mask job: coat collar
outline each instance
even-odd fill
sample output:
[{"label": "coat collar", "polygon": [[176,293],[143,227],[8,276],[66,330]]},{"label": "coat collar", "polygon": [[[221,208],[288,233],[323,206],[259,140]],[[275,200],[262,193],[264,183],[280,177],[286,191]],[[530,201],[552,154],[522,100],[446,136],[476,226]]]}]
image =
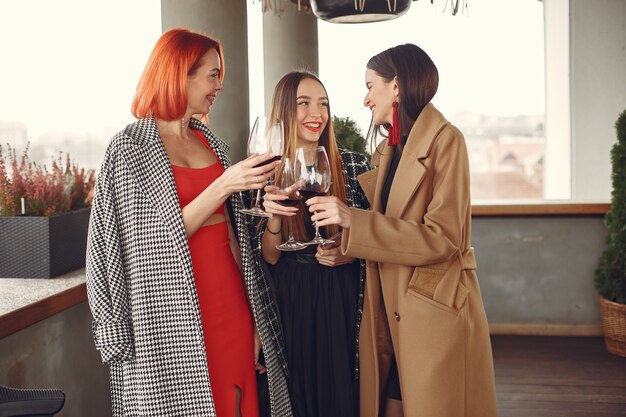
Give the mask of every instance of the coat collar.
[{"label": "coat collar", "polygon": [[[187,237],[182,218],[182,213],[170,162],[156,125],[155,118],[143,118],[125,128],[124,134],[133,146],[126,147],[125,155],[128,160],[128,166],[139,185],[151,202],[170,231],[180,256],[192,272],[192,269]],[[228,156],[228,146],[211,132],[204,124],[192,118],[190,128],[201,131],[225,168],[231,165]]]},{"label": "coat collar", "polygon": [[[437,135],[449,123],[430,102],[424,108],[418,117],[410,132],[402,154],[390,192],[386,213],[391,216],[400,217],[422,182],[427,170],[422,160],[427,158]],[[373,210],[382,211],[381,193],[391,164],[393,153],[393,148],[388,146],[386,140],[380,144],[372,161],[373,166],[379,164],[379,172],[375,190]]]},{"label": "coat collar", "polygon": [[162,141],[153,118],[141,119],[127,127],[124,133],[132,145],[126,147],[124,154],[127,159],[128,168],[132,173],[139,187],[145,194],[169,230],[178,252],[193,279],[191,262],[186,233],[184,227],[181,210],[171,165]]},{"label": "coat collar", "polygon": [[230,158],[228,156],[229,146],[219,138],[215,135],[212,132],[205,124],[198,120],[193,117],[190,121],[190,128],[201,131],[207,140],[207,141],[210,146],[215,152],[224,168],[228,168],[231,164]]},{"label": "coat collar", "polygon": [[[153,118],[144,118],[128,126],[124,131],[124,135],[128,141],[124,154],[128,167],[140,188],[145,194],[169,231],[178,253],[185,267],[185,273],[189,290],[193,293],[195,289],[193,270],[187,237],[183,222],[182,214],[173,173],[167,153]],[[192,119],[190,123],[190,128],[202,131],[224,168],[229,168],[228,146],[199,121]],[[241,216],[238,216],[235,230],[239,237],[242,229]],[[238,199],[233,210],[237,212],[241,205]]]}]

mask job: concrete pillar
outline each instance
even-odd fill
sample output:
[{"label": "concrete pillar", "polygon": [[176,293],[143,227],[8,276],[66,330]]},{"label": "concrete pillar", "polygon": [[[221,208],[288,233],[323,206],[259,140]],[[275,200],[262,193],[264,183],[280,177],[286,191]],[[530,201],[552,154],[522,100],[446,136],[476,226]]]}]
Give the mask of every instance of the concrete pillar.
[{"label": "concrete pillar", "polygon": [[161,0],[162,27],[164,32],[170,29],[180,27],[200,32],[220,40],[224,49],[225,71],[224,87],[210,113],[209,124],[212,131],[230,145],[230,157],[235,162],[245,157],[249,125],[247,23],[247,13],[246,0]]},{"label": "concrete pillar", "polygon": [[317,74],[319,70],[318,57],[318,42],[317,19],[311,12],[297,11],[297,4],[287,1],[281,14],[277,15],[272,11],[265,12],[263,18],[264,77],[265,105],[266,113],[269,113],[273,91],[275,86],[285,73],[302,68]]},{"label": "concrete pillar", "polygon": [[544,183],[543,198],[550,200],[569,200],[572,196],[572,180],[571,140],[570,129],[571,124],[570,105],[570,80],[569,76],[570,56],[570,21],[564,17],[569,15],[570,2],[559,0],[545,0],[544,5],[544,13],[545,77],[546,81],[545,92],[546,114],[544,164]]},{"label": "concrete pillar", "polygon": [[571,63],[570,76],[571,96],[572,164],[574,168],[572,182],[572,198],[579,201],[609,200],[611,192],[611,167],[610,152],[617,139],[614,125],[620,113],[626,109],[626,32],[626,0],[605,0],[590,2],[582,0],[571,0],[570,5],[570,33]]}]

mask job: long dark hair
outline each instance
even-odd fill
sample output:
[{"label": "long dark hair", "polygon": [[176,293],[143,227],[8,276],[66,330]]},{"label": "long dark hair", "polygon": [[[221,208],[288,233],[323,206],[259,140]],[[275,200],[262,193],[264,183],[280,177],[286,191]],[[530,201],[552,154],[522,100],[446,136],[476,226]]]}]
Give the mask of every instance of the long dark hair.
[{"label": "long dark hair", "polygon": [[[402,136],[407,136],[425,105],[429,103],[437,92],[439,80],[437,68],[426,52],[416,45],[412,44],[403,44],[388,49],[372,57],[365,67],[374,71],[389,83],[396,77],[398,85],[400,100],[398,108]],[[376,137],[380,130],[380,126],[374,125],[373,120],[368,135],[374,145]],[[387,129],[390,126],[383,126]]]}]

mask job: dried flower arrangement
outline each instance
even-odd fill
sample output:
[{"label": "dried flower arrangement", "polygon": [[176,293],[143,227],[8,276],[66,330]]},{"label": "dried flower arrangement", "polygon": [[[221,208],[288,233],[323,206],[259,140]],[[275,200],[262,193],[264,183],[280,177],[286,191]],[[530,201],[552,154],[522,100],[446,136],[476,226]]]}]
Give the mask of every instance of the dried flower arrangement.
[{"label": "dried flower arrangement", "polygon": [[0,216],[15,216],[19,215],[34,216],[53,216],[89,206],[92,198],[95,181],[95,171],[77,167],[67,153],[64,164],[62,154],[52,161],[50,172],[45,166],[38,165],[30,160],[28,154],[28,146],[18,160],[15,150],[9,144],[7,155],[5,155],[0,144]]}]

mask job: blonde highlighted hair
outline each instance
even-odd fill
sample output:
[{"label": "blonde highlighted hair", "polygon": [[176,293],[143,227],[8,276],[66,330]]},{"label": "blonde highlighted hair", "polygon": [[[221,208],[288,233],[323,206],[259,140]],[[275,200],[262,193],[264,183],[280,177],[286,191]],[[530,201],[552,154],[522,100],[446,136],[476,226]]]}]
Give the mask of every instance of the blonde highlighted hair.
[{"label": "blonde highlighted hair", "polygon": [[[303,71],[295,71],[286,74],[277,84],[274,90],[270,115],[269,119],[273,121],[283,121],[285,132],[285,144],[282,157],[294,158],[297,146],[297,133],[298,129],[297,110],[297,89],[303,79],[311,79],[319,83],[327,94],[325,87],[318,77],[311,73]],[[330,164],[332,179],[332,184],[328,194],[337,197],[346,204],[345,179],[343,173],[343,165],[340,153],[336,141],[332,123],[332,117],[329,103],[328,108],[328,121],[320,136],[318,145],[325,148]],[[298,239],[308,239],[305,230],[304,216],[311,215],[302,205],[293,223],[294,236]],[[330,237],[341,229],[335,224],[326,228],[326,231]],[[283,226],[283,237],[287,236]]]}]

